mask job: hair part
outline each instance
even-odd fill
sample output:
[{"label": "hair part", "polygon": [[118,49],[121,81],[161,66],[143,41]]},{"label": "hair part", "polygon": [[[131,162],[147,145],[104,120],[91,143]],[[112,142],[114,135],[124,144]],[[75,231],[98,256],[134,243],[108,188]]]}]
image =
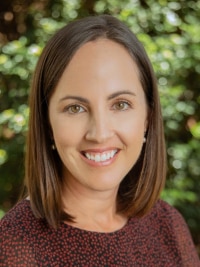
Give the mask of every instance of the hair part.
[{"label": "hair part", "polygon": [[49,41],[43,51],[37,64],[32,83],[30,95],[30,110],[25,169],[25,185],[30,201],[33,212],[37,218],[45,218],[49,224],[57,228],[61,220],[73,221],[73,217],[69,214],[63,212],[62,208],[61,187],[63,182],[62,179],[61,169],[62,163],[56,150],[51,149],[52,141],[52,133],[49,125],[48,104],[50,98],[65,69],[78,49],[87,42],[96,40],[100,38],[105,38],[120,44],[125,47],[137,65],[139,71],[140,79],[146,98],[148,109],[148,128],[146,134],[147,140],[142,149],[139,159],[122,181],[119,188],[117,203],[117,208],[119,212],[127,216],[141,216],[146,214],[153,206],[159,197],[165,182],[166,170],[166,164],[165,147],[162,118],[158,92],[156,80],[152,66],[142,45],[128,27],[117,19],[109,15],[101,15],[99,16],[89,17],[72,22],[57,32]]}]

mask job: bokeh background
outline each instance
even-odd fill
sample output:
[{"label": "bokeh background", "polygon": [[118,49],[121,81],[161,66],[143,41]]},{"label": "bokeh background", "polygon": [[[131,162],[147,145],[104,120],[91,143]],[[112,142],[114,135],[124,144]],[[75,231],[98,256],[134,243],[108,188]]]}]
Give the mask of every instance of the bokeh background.
[{"label": "bokeh background", "polygon": [[0,6],[0,218],[16,203],[21,189],[24,172],[24,163],[25,141],[29,111],[27,103],[31,78],[35,65],[44,46],[53,33],[68,22],[87,15],[92,15],[105,13],[114,15],[126,23],[138,37],[145,47],[153,64],[158,81],[165,127],[168,162],[168,171],[166,187],[161,197],[177,208],[183,215],[189,227],[198,251],[200,254],[200,25],[200,1],[184,0],[171,1],[161,0],[156,1],[152,0],[93,0],[0,0]]}]

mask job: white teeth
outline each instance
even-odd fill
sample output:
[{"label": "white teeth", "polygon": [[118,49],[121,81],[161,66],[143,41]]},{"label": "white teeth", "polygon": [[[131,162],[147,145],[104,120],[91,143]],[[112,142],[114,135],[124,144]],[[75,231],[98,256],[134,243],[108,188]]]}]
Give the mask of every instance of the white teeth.
[{"label": "white teeth", "polygon": [[101,161],[101,157],[100,154],[96,154],[98,155],[95,155],[95,162],[100,162]]},{"label": "white teeth", "polygon": [[106,154],[102,154],[101,157],[101,161],[105,161],[107,159]]},{"label": "white teeth", "polygon": [[97,162],[102,162],[114,157],[114,156],[117,152],[117,149],[113,150],[109,152],[99,153],[95,154],[85,153],[85,156],[90,160]]},{"label": "white teeth", "polygon": [[91,157],[89,153],[85,153],[85,156],[89,159],[91,159]]},{"label": "white teeth", "polygon": [[111,157],[113,157],[115,153],[115,151],[111,151]]}]

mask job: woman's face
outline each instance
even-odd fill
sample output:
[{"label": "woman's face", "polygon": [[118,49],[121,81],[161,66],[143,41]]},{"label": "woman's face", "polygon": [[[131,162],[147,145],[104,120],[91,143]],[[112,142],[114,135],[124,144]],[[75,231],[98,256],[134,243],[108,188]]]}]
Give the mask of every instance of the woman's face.
[{"label": "woman's face", "polygon": [[125,49],[117,43],[106,39],[101,39],[89,42],[82,46],[75,54],[67,67],[58,83],[50,100],[49,107],[49,118],[57,151],[63,164],[63,178],[67,184],[77,190],[108,191],[112,191],[117,192],[120,183],[138,159],[143,145],[143,139],[147,126],[147,106],[144,93],[139,78],[139,70],[131,57]]}]

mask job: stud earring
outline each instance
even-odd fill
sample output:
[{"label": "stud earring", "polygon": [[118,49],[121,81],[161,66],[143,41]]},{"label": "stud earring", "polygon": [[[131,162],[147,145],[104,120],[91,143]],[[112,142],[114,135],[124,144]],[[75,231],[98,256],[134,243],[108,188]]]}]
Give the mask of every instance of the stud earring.
[{"label": "stud earring", "polygon": [[52,150],[56,150],[56,147],[54,143],[51,145],[51,148]]},{"label": "stud earring", "polygon": [[146,143],[146,131],[144,132],[143,143]]}]

